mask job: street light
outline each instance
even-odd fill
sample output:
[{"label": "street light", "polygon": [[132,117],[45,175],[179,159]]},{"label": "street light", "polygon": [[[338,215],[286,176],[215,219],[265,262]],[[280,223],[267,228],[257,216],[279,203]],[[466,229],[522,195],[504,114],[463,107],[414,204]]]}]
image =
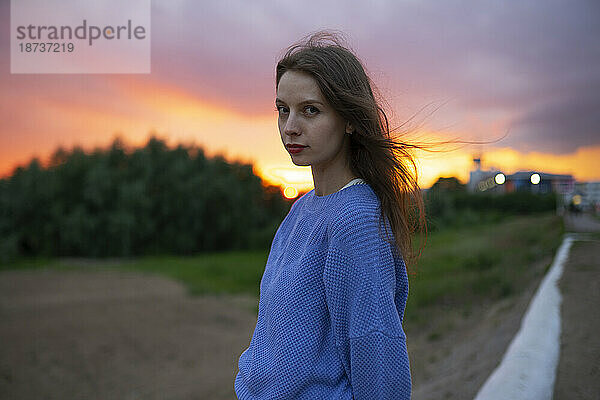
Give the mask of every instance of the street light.
[{"label": "street light", "polygon": [[537,173],[535,173],[531,175],[530,180],[532,184],[536,185],[540,183],[541,179],[540,175]]},{"label": "street light", "polygon": [[504,174],[503,173],[500,173],[496,174],[494,179],[496,183],[496,184],[500,185],[504,184],[506,179]]}]

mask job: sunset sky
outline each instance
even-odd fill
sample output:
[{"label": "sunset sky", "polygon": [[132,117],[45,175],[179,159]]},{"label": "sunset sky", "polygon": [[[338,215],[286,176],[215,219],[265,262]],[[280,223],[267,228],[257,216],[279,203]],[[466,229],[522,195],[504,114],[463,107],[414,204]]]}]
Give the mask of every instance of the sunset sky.
[{"label": "sunset sky", "polygon": [[224,153],[229,159],[254,163],[256,172],[271,183],[294,186],[302,190],[313,186],[309,167],[295,167],[280,141],[275,110],[274,66],[286,47],[308,33],[325,28],[342,30],[383,96],[395,126],[417,113],[412,126],[417,130],[406,140],[439,141],[454,139],[469,141],[498,141],[483,145],[448,146],[436,152],[419,154],[420,185],[427,188],[440,176],[456,176],[466,182],[474,154],[483,154],[483,168],[495,167],[509,173],[522,169],[574,175],[577,180],[600,180],[600,2],[546,0],[542,1],[494,2],[477,0],[336,2],[324,1],[152,1],[151,74],[10,74],[10,1],[0,1],[0,118],[0,176],[7,176],[16,165],[27,163],[34,155],[45,161],[55,148],[80,145],[87,149],[108,145],[118,133],[131,145],[143,145],[152,131],[172,144],[181,143],[202,145],[208,154]]}]

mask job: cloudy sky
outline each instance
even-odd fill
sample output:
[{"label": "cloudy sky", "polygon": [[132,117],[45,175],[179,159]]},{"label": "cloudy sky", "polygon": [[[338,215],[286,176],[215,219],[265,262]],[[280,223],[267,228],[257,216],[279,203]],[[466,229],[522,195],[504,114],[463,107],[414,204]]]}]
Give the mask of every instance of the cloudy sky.
[{"label": "cloudy sky", "polygon": [[448,148],[441,152],[418,154],[422,186],[428,186],[439,176],[456,176],[466,181],[473,153],[483,153],[484,167],[497,167],[509,173],[523,169],[572,174],[579,180],[600,180],[600,39],[600,2],[592,1],[527,0],[506,2],[477,0],[336,2],[330,1],[207,1],[165,0],[152,2],[151,49],[151,74],[10,74],[10,2],[1,0],[0,11],[0,118],[0,176],[35,156],[45,159],[58,145],[68,148],[78,144],[88,149],[109,144],[117,133],[132,145],[143,144],[152,131],[172,143],[193,143],[203,146],[209,154],[224,153],[228,158],[255,163],[257,173],[272,182],[307,188],[311,184],[309,168],[294,167],[280,142],[274,106],[274,65],[287,46],[308,33],[324,28],[344,31],[349,44],[361,59],[387,102],[391,117],[398,125],[417,112],[415,138],[432,141],[451,139],[491,142],[487,144]]}]

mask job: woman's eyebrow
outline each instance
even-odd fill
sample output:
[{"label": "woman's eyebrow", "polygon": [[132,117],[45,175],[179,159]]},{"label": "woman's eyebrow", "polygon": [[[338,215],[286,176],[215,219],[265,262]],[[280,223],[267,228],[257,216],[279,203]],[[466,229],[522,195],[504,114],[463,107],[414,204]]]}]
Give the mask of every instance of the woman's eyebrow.
[{"label": "woman's eyebrow", "polygon": [[[311,103],[315,103],[323,105],[323,103],[317,100],[310,99],[300,102],[299,105],[301,105]],[[278,98],[276,98],[275,103],[284,103],[284,104],[286,103]]]}]

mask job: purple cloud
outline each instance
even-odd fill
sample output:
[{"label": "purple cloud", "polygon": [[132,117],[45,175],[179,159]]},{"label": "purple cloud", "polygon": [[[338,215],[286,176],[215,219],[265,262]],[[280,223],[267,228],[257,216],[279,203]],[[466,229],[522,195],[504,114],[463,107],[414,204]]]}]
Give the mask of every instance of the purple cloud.
[{"label": "purple cloud", "polygon": [[[510,127],[510,135],[497,145],[557,153],[571,152],[580,147],[600,144],[599,93],[600,84],[600,24],[596,23],[600,10],[600,3],[593,1],[564,2],[560,0],[507,2],[482,2],[477,0],[344,2],[240,1],[204,2],[178,0],[170,2],[154,2],[152,12],[152,75],[134,77],[150,83],[154,81],[181,88],[201,98],[245,114],[264,114],[272,111],[274,94],[274,69],[277,58],[287,46],[309,32],[324,28],[339,29],[347,33],[351,44],[401,119],[407,117],[429,101],[451,103],[435,117],[441,126],[458,121],[466,139],[482,134],[468,121],[479,116],[492,124],[497,116],[503,132]],[[18,77],[8,75],[8,59],[0,61],[2,72],[0,87],[5,94],[27,90],[70,96],[65,88],[76,90],[110,80],[110,76]],[[5,1],[0,8],[0,21],[8,22],[9,7]],[[0,50],[8,55],[8,35],[1,35]],[[486,138],[499,137],[498,132],[491,132]],[[8,30],[8,23],[2,23],[3,29]]]}]

